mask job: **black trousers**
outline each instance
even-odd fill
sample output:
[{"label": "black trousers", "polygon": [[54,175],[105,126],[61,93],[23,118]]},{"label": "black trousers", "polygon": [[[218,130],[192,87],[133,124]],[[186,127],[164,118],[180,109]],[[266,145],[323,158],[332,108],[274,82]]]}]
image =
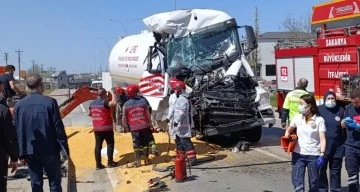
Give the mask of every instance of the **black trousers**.
[{"label": "black trousers", "polygon": [[114,143],[114,132],[112,131],[106,131],[102,132],[94,132],[95,136],[95,142],[96,140],[95,149],[95,159],[97,164],[101,164],[101,150],[104,139],[105,140],[107,144],[107,150],[108,162],[112,162],[113,161]]},{"label": "black trousers", "polygon": [[147,147],[149,147],[149,142],[153,140],[153,136],[150,129],[148,128],[144,129],[143,129],[135,131],[131,131],[132,138],[133,140],[133,148],[136,149]]},{"label": "black trousers", "polygon": [[[325,192],[332,191],[330,192],[336,191],[340,191],[341,189],[341,173],[343,158],[328,157],[324,166],[320,170],[320,176],[319,180],[320,186],[319,191],[321,192]],[[327,172],[327,167],[329,167],[330,173],[330,191],[329,188],[329,184]]]},{"label": "black trousers", "polygon": [[7,176],[8,166],[8,158],[6,154],[0,153],[0,192],[6,192],[7,190],[6,191],[7,185],[7,178],[4,176]]}]

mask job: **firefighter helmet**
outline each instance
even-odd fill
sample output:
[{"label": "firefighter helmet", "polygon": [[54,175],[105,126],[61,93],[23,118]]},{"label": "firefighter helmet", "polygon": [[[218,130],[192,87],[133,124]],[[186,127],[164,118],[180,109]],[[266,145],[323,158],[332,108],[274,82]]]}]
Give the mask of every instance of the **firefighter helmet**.
[{"label": "firefighter helmet", "polygon": [[127,87],[126,92],[129,97],[135,97],[139,91],[139,90],[138,86],[134,84],[131,84]]},{"label": "firefighter helmet", "polygon": [[182,81],[178,81],[172,84],[173,86],[172,87],[175,91],[180,92],[186,89],[186,86],[184,82]]},{"label": "firefighter helmet", "polygon": [[115,92],[117,95],[121,95],[125,92],[124,91],[121,87],[117,86],[119,87],[115,87]]}]

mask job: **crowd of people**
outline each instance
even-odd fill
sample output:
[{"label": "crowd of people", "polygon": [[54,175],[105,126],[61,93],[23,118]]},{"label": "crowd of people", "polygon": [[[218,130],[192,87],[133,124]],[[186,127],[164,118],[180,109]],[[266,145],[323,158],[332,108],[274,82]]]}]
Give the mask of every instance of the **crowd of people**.
[{"label": "crowd of people", "polygon": [[[287,94],[284,104],[281,120],[282,127],[286,128],[285,137],[290,137],[291,133],[297,135],[296,145],[292,152],[292,181],[295,192],[305,191],[305,172],[308,171],[310,191],[341,191],[341,172],[344,156],[348,179],[348,187],[350,192],[359,192],[360,140],[360,88],[353,89],[351,93],[351,103],[344,108],[336,100],[336,95],[333,90],[327,91],[324,96],[322,105],[317,106],[314,96],[306,91],[308,80],[301,78],[297,84],[298,88]],[[37,74],[31,74],[26,79],[26,84],[30,92],[27,96],[17,102],[12,113],[7,105],[7,100],[17,93],[24,93],[14,87],[14,80],[12,76],[15,70],[14,66],[8,66],[6,75],[0,77],[0,146],[0,191],[6,191],[8,166],[12,172],[16,171],[19,161],[27,163],[30,175],[32,191],[43,191],[43,172],[47,174],[51,191],[62,191],[61,184],[61,153],[70,154],[67,138],[57,102],[54,98],[43,95],[44,89],[42,78]],[[131,84],[124,90],[120,87],[107,91],[103,88],[98,89],[97,98],[89,104],[89,115],[92,119],[95,141],[95,150],[96,170],[105,168],[101,161],[101,148],[105,139],[107,145],[107,168],[117,167],[117,162],[113,161],[114,144],[114,108],[117,104],[121,110],[121,124],[125,133],[131,132],[135,159],[133,165],[137,167],[141,166],[141,156],[145,158],[145,165],[149,164],[149,152],[159,155],[153,133],[153,127],[151,117],[151,107],[146,98],[138,94],[139,90],[137,85]],[[191,140],[191,129],[194,128],[193,109],[188,93],[185,92],[186,86],[184,82],[178,81],[171,84],[173,91],[169,98],[169,111],[166,120],[169,124],[169,133],[176,145],[176,152],[187,157],[191,166],[197,163],[195,148]],[[327,174],[328,168],[330,175],[330,181]]]},{"label": "crowd of people", "polygon": [[[13,74],[16,69],[12,66],[8,66],[6,75],[0,77],[0,98],[0,150],[0,191],[6,192],[7,184],[8,166],[12,173],[18,169],[18,161],[27,164],[31,182],[31,187],[33,192],[43,191],[43,174],[46,173],[51,191],[62,192],[61,181],[61,166],[63,158],[71,156],[64,126],[57,101],[53,98],[43,95],[44,91],[43,81],[40,75],[32,74],[27,76],[26,83],[30,93],[16,103],[12,114],[8,105],[9,99],[17,94],[25,94],[15,88]],[[138,86],[131,84],[124,90],[120,87],[107,91],[103,88],[98,89],[96,98],[89,105],[89,115],[92,119],[95,142],[95,158],[97,170],[105,168],[101,161],[101,148],[105,139],[107,145],[107,169],[118,165],[113,159],[114,145],[114,107],[118,104],[121,110],[121,123],[125,133],[130,132],[132,137],[135,160],[133,164],[136,168],[141,166],[141,156],[145,156],[145,165],[149,164],[149,155],[151,151],[155,155],[159,154],[153,134],[153,129],[151,118],[151,107],[146,98],[140,95]],[[192,107],[187,95],[184,82],[179,81],[172,87],[175,91],[169,104],[171,109],[167,121],[171,123],[170,130],[176,143],[177,153],[188,157],[192,164],[196,164],[196,155],[194,146],[190,140],[191,130],[194,126],[193,120]]]},{"label": "crowd of people", "polygon": [[[298,87],[287,95],[283,106],[283,111],[281,121],[284,129],[286,126],[285,137],[290,137],[291,134],[296,134],[298,139],[295,147],[292,152],[292,182],[295,192],[301,192],[305,191],[305,182],[304,180],[306,168],[308,172],[309,182],[309,191],[319,191],[323,192],[332,191],[341,191],[341,172],[343,160],[345,157],[345,164],[348,177],[347,183],[349,192],[359,192],[359,186],[360,146],[360,88],[353,89],[350,95],[351,103],[344,108],[336,101],[336,95],[333,90],[327,91],[324,96],[322,105],[317,106],[314,96],[306,91],[307,85],[307,80],[302,78],[297,82]],[[329,169],[330,176],[328,181],[327,169]]]}]

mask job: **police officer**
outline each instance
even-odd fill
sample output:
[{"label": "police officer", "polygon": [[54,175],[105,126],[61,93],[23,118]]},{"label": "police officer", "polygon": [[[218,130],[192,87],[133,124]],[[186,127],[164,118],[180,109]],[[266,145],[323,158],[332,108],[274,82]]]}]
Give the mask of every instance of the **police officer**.
[{"label": "police officer", "polygon": [[126,92],[130,99],[126,101],[123,107],[123,119],[122,119],[125,132],[130,130],[131,132],[133,142],[133,146],[135,154],[135,161],[133,165],[138,168],[141,164],[141,155],[143,154],[145,158],[145,164],[147,165],[149,162],[148,155],[149,157],[149,144],[151,140],[151,126],[152,128],[151,122],[150,107],[147,100],[143,97],[137,95],[139,90],[137,85],[132,84],[127,87]]},{"label": "police officer", "polygon": [[299,114],[298,106],[299,100],[299,98],[303,95],[308,94],[308,91],[307,93],[306,89],[308,85],[308,80],[304,78],[301,78],[297,83],[297,87],[292,91],[287,94],[283,105],[283,108],[281,120],[282,127],[285,128],[286,124],[286,121],[291,122],[294,116],[294,115]]},{"label": "police officer", "polygon": [[89,106],[89,114],[92,118],[93,126],[95,137],[96,144],[95,145],[95,151],[96,169],[98,170],[106,167],[101,163],[101,149],[103,141],[105,140],[107,144],[107,151],[108,161],[107,168],[116,167],[117,163],[113,161],[114,143],[113,121],[112,120],[110,108],[116,106],[116,100],[114,92],[110,91],[112,98],[111,102],[107,100],[107,91],[103,88],[98,89],[98,98],[92,101]]},{"label": "police officer", "polygon": [[8,156],[10,156],[11,162],[10,160],[10,165],[12,169],[11,172],[12,174],[17,168],[17,163],[19,155],[19,150],[18,141],[17,137],[16,130],[13,125],[12,121],[12,117],[10,113],[10,111],[6,105],[0,104],[0,160],[0,191],[2,192],[6,192],[7,183],[7,179],[6,177],[8,173]]},{"label": "police officer", "polygon": [[360,88],[356,88],[352,90],[350,96],[351,98],[351,102],[348,106],[347,104],[344,114],[345,119],[342,122],[342,126],[347,128],[347,138],[345,142],[345,164],[348,175],[348,188],[349,192],[359,192],[359,184],[360,150],[360,126],[359,122],[360,114]]},{"label": "police officer", "polygon": [[319,112],[321,117],[325,120],[326,134],[326,148],[324,156],[326,157],[325,165],[320,169],[319,188],[319,192],[327,192],[329,188],[327,173],[327,166],[329,166],[330,174],[330,191],[341,191],[341,172],[344,153],[344,146],[345,138],[343,134],[343,130],[341,126],[341,120],[343,117],[344,112],[344,108],[338,105],[337,104],[335,98],[337,97],[333,91],[327,91],[324,96],[324,104],[319,107]]},{"label": "police officer", "polygon": [[193,110],[192,105],[188,98],[189,96],[185,91],[186,87],[184,81],[178,81],[172,84],[172,87],[175,92],[170,96],[169,103],[169,113],[167,117],[169,123],[170,121],[170,129],[169,131],[171,136],[175,139],[177,154],[184,154],[188,158],[191,165],[195,165],[197,161],[196,156],[196,152],[193,144],[191,140],[191,129],[194,128],[193,114]]}]

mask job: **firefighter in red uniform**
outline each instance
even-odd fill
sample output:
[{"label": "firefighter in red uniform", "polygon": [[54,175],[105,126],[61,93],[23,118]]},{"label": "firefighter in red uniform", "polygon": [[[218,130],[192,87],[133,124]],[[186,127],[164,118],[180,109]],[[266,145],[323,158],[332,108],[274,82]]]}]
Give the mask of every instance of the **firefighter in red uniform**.
[{"label": "firefighter in red uniform", "polygon": [[113,114],[114,122],[115,123],[119,125],[121,124],[122,118],[122,113],[123,115],[122,109],[124,104],[129,98],[125,93],[124,88],[123,90],[120,86],[114,88],[116,96],[117,105],[116,106],[117,110],[113,110]]},{"label": "firefighter in red uniform", "polygon": [[92,118],[93,126],[95,137],[96,144],[95,145],[95,151],[96,169],[102,169],[106,167],[101,163],[101,149],[103,141],[105,140],[107,144],[108,168],[114,167],[118,164],[113,161],[114,144],[114,140],[113,123],[110,108],[116,105],[116,100],[114,92],[110,91],[113,100],[109,101],[107,99],[107,91],[103,88],[98,89],[98,98],[91,102],[89,109],[89,114]]},{"label": "firefighter in red uniform", "polygon": [[141,155],[143,154],[145,158],[145,164],[147,165],[149,162],[148,155],[149,157],[149,144],[151,140],[151,134],[152,136],[151,127],[151,116],[149,111],[150,107],[147,100],[143,97],[137,95],[139,90],[137,85],[132,84],[127,87],[126,92],[130,99],[126,101],[123,107],[123,117],[122,122],[123,120],[124,131],[126,132],[130,130],[131,132],[133,142],[133,146],[135,154],[135,161],[133,165],[138,168],[141,164]]},{"label": "firefighter in red uniform", "polygon": [[[115,90],[115,92],[117,96],[117,101],[120,108],[121,106],[119,117],[122,118],[123,112],[122,110],[125,102],[129,100],[130,98],[126,95],[124,90],[120,87],[116,87]],[[151,149],[151,151],[155,156],[159,156],[159,152],[157,148],[157,146],[155,140],[153,136],[153,134],[151,134],[150,137],[150,141],[149,145]],[[148,102],[149,108],[150,115],[152,110],[149,103]],[[140,95],[139,97],[141,97]],[[115,115],[114,116],[115,118]]]}]

